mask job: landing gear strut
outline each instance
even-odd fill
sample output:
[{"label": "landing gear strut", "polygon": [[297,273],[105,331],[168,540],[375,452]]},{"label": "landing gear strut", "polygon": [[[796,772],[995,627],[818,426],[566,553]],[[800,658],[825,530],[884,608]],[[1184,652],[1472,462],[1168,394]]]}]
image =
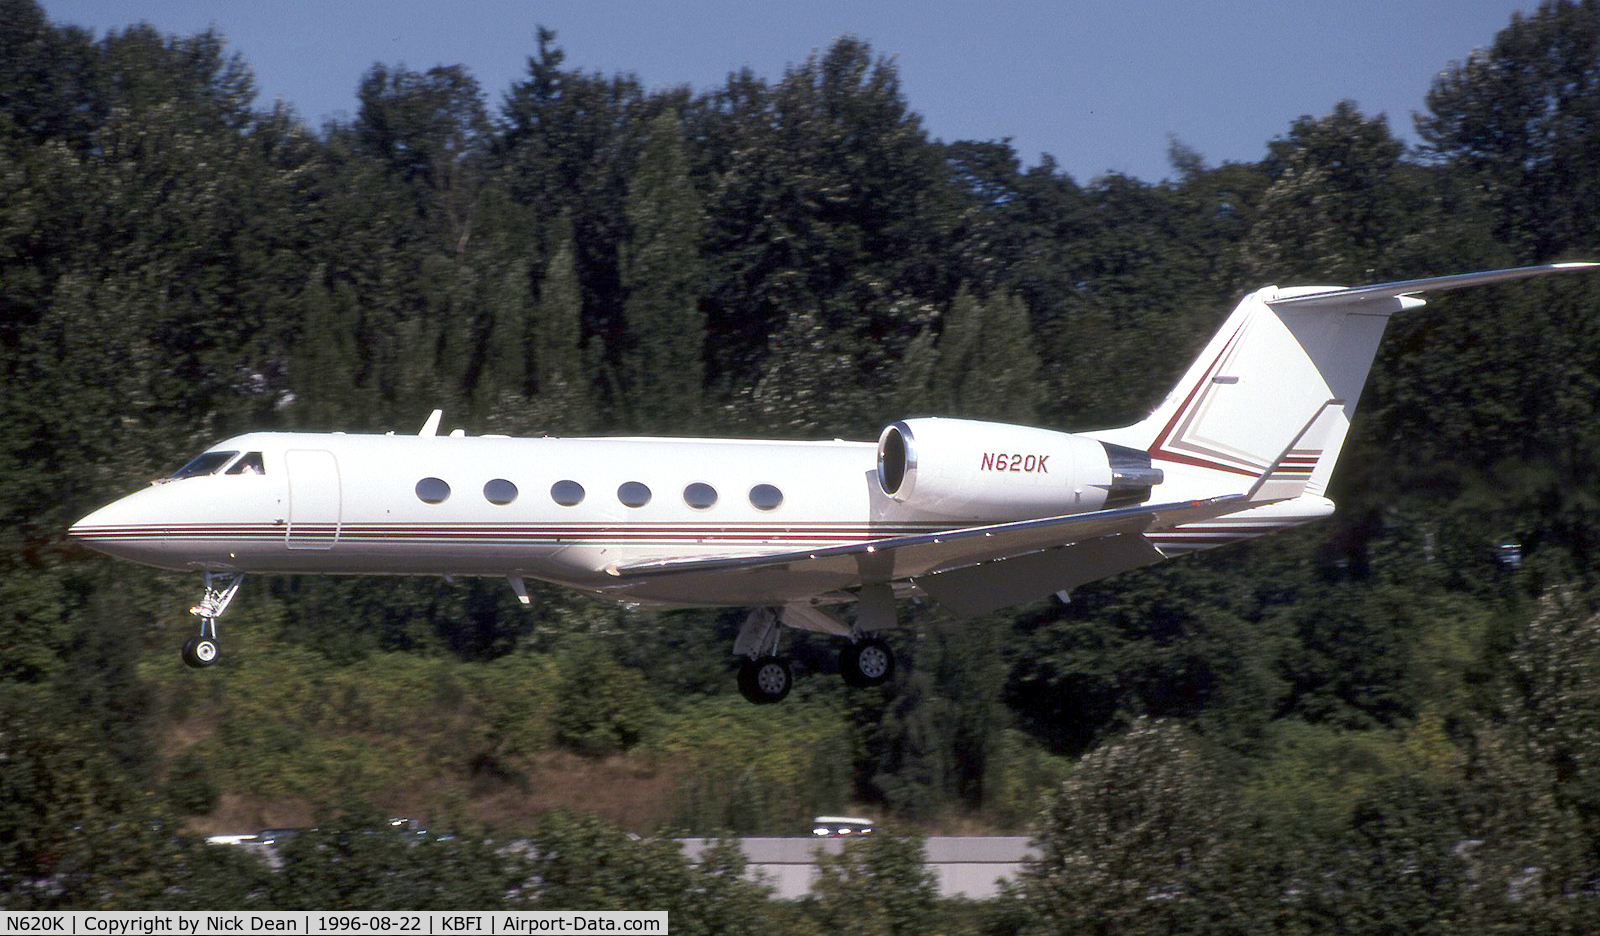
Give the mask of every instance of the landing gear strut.
[{"label": "landing gear strut", "polygon": [[772,608],[756,608],[749,614],[735,642],[734,653],[741,658],[737,682],[741,694],[749,701],[756,704],[772,704],[780,701],[788,695],[793,685],[793,672],[788,658],[778,654],[778,643],[781,635],[777,613]]},{"label": "landing gear strut", "polygon": [[244,579],[244,574],[239,572],[216,572],[208,570],[203,573],[205,592],[200,603],[189,611],[200,619],[200,632],[184,644],[181,655],[184,663],[193,668],[202,668],[212,665],[220,654],[216,628],[216,620],[228,606]]}]

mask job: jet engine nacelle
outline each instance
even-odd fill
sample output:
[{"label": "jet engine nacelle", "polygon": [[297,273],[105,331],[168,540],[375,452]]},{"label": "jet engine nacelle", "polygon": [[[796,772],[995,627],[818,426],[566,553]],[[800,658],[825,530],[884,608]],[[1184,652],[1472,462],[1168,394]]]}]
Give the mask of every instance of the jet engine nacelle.
[{"label": "jet engine nacelle", "polygon": [[922,418],[895,422],[884,429],[878,442],[877,481],[883,493],[907,507],[938,516],[1000,521],[1028,517],[1060,515],[1139,504],[1149,499],[1152,486],[1162,482],[1162,471],[1152,468],[1149,453],[1068,433],[1029,427],[962,419]]}]

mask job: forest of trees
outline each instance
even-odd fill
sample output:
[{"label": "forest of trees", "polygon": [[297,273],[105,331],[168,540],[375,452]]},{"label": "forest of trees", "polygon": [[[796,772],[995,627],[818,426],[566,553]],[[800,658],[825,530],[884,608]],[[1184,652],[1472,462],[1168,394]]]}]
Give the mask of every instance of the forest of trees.
[{"label": "forest of trees", "polygon": [[[256,110],[252,75],[218,35],[168,36],[140,24],[102,36],[49,22],[34,0],[0,0],[0,907],[534,907],[671,909],[674,932],[1299,933],[1596,932],[1600,899],[1600,277],[1561,277],[1442,296],[1391,324],[1334,482],[1335,518],[1295,532],[1154,567],[973,622],[909,604],[892,639],[903,665],[889,686],[845,692],[826,642],[796,636],[797,690],[783,706],[746,706],[730,674],[740,612],[627,612],[547,588],[524,610],[501,581],[254,578],[229,611],[229,655],[202,674],[177,660],[198,582],[90,555],[63,539],[71,522],[231,433],[267,429],[414,431],[433,407],[470,433],[667,434],[870,439],[891,419],[942,414],[1081,430],[1131,422],[1155,403],[1242,293],[1265,284],[1366,283],[1600,256],[1600,0],[1547,2],[1441,67],[1409,147],[1353,101],[1292,122],[1256,162],[1215,165],[1174,139],[1171,180],[1072,179],[1048,159],[1028,168],[1007,142],[930,140],[889,59],[846,37],[773,77],[742,72],[703,92],[568,67],[553,31],[531,37],[526,76],[494,98],[463,67],[370,67],[352,120],[311,128],[286,105]],[[784,905],[742,879],[736,849],[688,866],[671,833],[801,833],[810,814],[863,808],[902,828],[827,865],[812,899]],[[1042,856],[1001,900],[940,905],[916,857],[917,834],[953,827],[1034,835]],[[195,837],[243,802],[317,815],[277,871]],[[415,847],[355,833],[396,810],[403,806],[457,836]],[[556,767],[622,779],[650,796],[550,789]],[[536,859],[494,847],[505,835],[534,837]],[[495,813],[503,800],[572,808]]]}]

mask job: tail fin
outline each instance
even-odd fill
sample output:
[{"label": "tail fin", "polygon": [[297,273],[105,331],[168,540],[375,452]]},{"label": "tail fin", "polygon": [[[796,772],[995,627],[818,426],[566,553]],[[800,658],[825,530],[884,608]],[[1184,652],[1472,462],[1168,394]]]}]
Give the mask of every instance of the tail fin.
[{"label": "tail fin", "polygon": [[1092,434],[1099,439],[1147,451],[1157,460],[1258,477],[1269,473],[1278,491],[1284,481],[1303,480],[1305,493],[1324,494],[1388,319],[1397,312],[1425,304],[1414,293],[1457,288],[1554,273],[1600,269],[1600,263],[1561,263],[1350,288],[1321,287],[1263,288],[1245,297],[1161,405],[1144,421],[1122,429]]}]

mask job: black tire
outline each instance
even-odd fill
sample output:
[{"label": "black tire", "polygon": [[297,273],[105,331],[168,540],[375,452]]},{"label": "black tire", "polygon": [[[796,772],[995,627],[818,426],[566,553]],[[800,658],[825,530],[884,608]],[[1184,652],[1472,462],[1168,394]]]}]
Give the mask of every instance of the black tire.
[{"label": "black tire", "polygon": [[857,688],[867,688],[882,685],[894,675],[896,658],[886,642],[878,638],[870,638],[842,647],[840,655],[840,672],[847,685]]},{"label": "black tire", "polygon": [[217,643],[214,639],[206,637],[194,637],[184,644],[181,655],[184,663],[192,668],[203,668],[212,665],[216,660],[219,654],[219,648]]},{"label": "black tire", "polygon": [[788,659],[776,656],[766,656],[755,659],[743,661],[740,666],[738,684],[742,695],[753,704],[772,704],[782,701],[789,693],[793,685],[793,675]]},{"label": "black tire", "polygon": [[740,661],[737,676],[737,686],[742,696],[752,703],[761,704],[762,700],[758,697],[754,681],[754,659],[745,658]]}]

